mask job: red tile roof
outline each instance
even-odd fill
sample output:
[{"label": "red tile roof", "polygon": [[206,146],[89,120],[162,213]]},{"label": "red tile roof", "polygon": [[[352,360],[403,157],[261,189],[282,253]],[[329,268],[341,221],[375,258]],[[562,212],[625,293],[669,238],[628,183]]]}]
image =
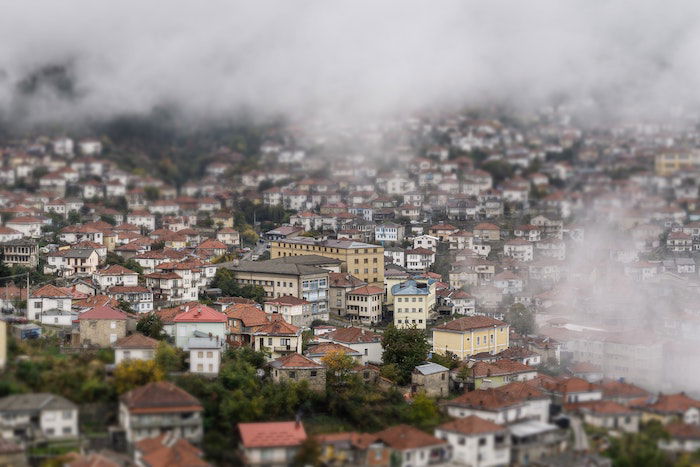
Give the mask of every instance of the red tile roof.
[{"label": "red tile roof", "polygon": [[174,384],[170,382],[161,381],[150,383],[132,390],[122,395],[120,399],[131,412],[139,412],[146,413],[150,412],[187,411],[200,411],[204,409],[196,398]]},{"label": "red tile roof", "polygon": [[307,437],[303,424],[292,421],[286,422],[239,423],[238,428],[241,435],[242,444],[244,448],[288,447],[293,446],[299,446]]},{"label": "red tile roof", "polygon": [[324,365],[319,364],[312,360],[304,356],[297,353],[293,353],[281,357],[273,361],[272,364],[277,368],[322,368]]},{"label": "red tile roof", "polygon": [[349,327],[347,328],[339,328],[323,335],[323,339],[327,339],[347,344],[381,342],[382,337],[380,334],[360,328],[354,327]]},{"label": "red tile roof", "polygon": [[201,450],[191,444],[185,438],[175,438],[172,433],[166,433],[154,438],[149,438],[141,440],[136,444],[136,448],[141,454],[141,458],[148,467],[207,467],[211,465],[202,459],[203,454]]},{"label": "red tile roof", "polygon": [[503,426],[474,415],[469,416],[464,418],[460,418],[443,424],[437,427],[437,429],[454,432],[466,435],[471,435],[488,433],[499,432],[507,429]]},{"label": "red tile roof", "polygon": [[226,315],[207,306],[202,304],[198,304],[189,308],[178,315],[173,320],[175,323],[180,322],[217,322],[226,323],[227,321]]},{"label": "red tile roof", "polygon": [[437,446],[446,444],[447,442],[431,435],[411,426],[402,424],[391,427],[374,434],[380,440],[393,449],[398,450],[405,450],[414,449],[431,446]]},{"label": "red tile roof", "polygon": [[467,316],[450,321],[434,328],[434,330],[442,330],[463,332],[475,329],[488,328],[496,326],[505,326],[507,323],[485,316]]},{"label": "red tile roof", "polygon": [[113,348],[120,349],[155,349],[159,345],[159,341],[155,339],[145,336],[139,333],[135,333],[124,337],[118,340],[113,344]]},{"label": "red tile roof", "polygon": [[365,285],[355,289],[347,292],[347,294],[358,295],[378,295],[384,293],[384,289],[376,286]]},{"label": "red tile roof", "polygon": [[102,306],[96,306],[81,314],[78,318],[80,320],[127,320],[127,315],[122,311],[109,306],[100,305]]}]

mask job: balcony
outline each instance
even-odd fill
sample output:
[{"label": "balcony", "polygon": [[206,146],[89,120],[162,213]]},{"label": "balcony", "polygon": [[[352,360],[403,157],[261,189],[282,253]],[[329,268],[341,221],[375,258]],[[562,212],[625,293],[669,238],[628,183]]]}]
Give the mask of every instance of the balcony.
[{"label": "balcony", "polygon": [[291,345],[287,345],[285,346],[275,346],[272,348],[274,352],[283,353],[291,352],[295,352],[297,348]]}]

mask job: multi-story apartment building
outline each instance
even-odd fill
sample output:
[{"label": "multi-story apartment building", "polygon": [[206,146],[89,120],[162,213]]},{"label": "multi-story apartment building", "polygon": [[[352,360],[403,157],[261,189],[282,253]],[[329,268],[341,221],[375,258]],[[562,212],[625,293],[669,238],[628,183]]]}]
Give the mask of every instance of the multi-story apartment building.
[{"label": "multi-story apartment building", "polygon": [[308,301],[310,305],[312,319],[328,320],[329,309],[328,304],[329,272],[325,269],[316,267],[273,260],[265,261],[242,261],[237,265],[228,266],[234,273],[235,280],[242,284],[258,285],[264,288],[267,298],[273,299],[289,295]]},{"label": "multi-story apartment building", "polygon": [[382,305],[384,292],[384,288],[373,286],[362,286],[346,293],[346,315],[352,320],[356,320],[365,324],[376,323],[380,322],[382,318]]},{"label": "multi-story apartment building", "polygon": [[193,443],[199,443],[203,437],[202,416],[203,407],[197,399],[172,383],[162,381],[147,384],[127,392],[120,397],[119,410],[119,420],[121,427],[125,430],[127,442],[132,444],[146,438],[152,438],[171,431],[177,437],[184,438]]},{"label": "multi-story apartment building", "polygon": [[422,282],[418,282],[414,280],[407,280],[407,281],[394,285],[391,290],[393,298],[394,324],[397,328],[406,328],[415,326],[419,329],[425,329],[428,321],[435,308],[435,281]]},{"label": "multi-story apartment building", "polygon": [[509,348],[509,325],[505,322],[484,316],[470,316],[456,319],[433,328],[433,352],[443,355],[450,353],[455,355],[461,360],[478,353],[487,352],[491,354],[497,354]]},{"label": "multi-story apartment building", "polygon": [[369,284],[383,284],[384,278],[384,248],[380,246],[361,242],[346,240],[318,240],[306,237],[298,237],[279,240],[271,242],[271,259],[288,256],[311,255],[318,255],[341,260],[341,272],[347,272]]},{"label": "multi-story apartment building", "polygon": [[17,265],[24,266],[31,268],[35,268],[38,264],[38,246],[36,242],[28,239],[21,239],[17,240],[12,240],[2,243],[3,261],[6,265],[11,266]]}]

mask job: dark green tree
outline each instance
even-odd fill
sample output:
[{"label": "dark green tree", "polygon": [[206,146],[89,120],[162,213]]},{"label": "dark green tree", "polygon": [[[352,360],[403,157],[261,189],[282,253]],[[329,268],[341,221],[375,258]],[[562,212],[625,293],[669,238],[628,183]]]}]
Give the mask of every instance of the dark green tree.
[{"label": "dark green tree", "polygon": [[533,311],[527,308],[522,304],[518,303],[511,306],[505,316],[505,321],[510,325],[513,330],[522,335],[526,335],[533,334],[536,329],[535,317]]},{"label": "dark green tree", "polygon": [[148,313],[139,319],[137,323],[136,330],[146,336],[157,339],[162,339],[166,336],[163,330],[163,323],[159,316],[154,313]]},{"label": "dark green tree", "polygon": [[392,364],[397,367],[399,374],[398,384],[408,384],[411,378],[411,374],[415,366],[419,365],[425,361],[430,350],[430,344],[428,343],[425,331],[416,328],[415,326],[403,329],[398,329],[391,324],[383,334],[382,339],[382,345],[384,349],[383,358],[383,364]]}]

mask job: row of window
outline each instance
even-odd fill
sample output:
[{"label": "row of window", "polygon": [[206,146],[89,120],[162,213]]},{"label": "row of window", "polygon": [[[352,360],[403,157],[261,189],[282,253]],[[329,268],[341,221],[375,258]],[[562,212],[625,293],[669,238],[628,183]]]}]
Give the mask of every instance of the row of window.
[{"label": "row of window", "polygon": [[402,299],[402,297],[397,297],[397,302],[402,302],[402,301],[407,303],[410,302],[423,302],[423,297],[411,297],[409,300],[409,297],[406,297]]},{"label": "row of window", "polygon": [[[369,259],[368,258],[364,258],[363,262],[364,264],[368,264],[369,263]],[[376,264],[377,262],[378,264],[378,259],[375,257],[374,257],[372,262]],[[357,258],[354,259],[354,264],[359,264],[359,259]]]}]

